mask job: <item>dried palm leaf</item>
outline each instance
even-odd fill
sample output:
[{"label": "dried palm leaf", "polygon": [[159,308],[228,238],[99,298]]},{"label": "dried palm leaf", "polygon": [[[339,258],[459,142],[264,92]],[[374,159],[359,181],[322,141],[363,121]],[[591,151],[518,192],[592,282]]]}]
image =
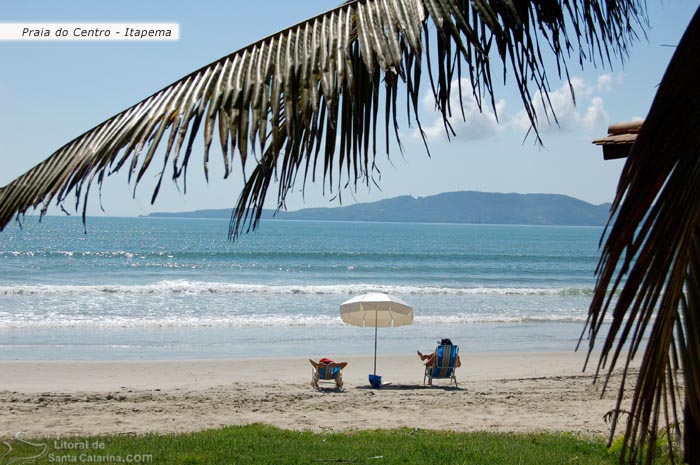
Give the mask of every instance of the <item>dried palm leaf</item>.
[{"label": "dried palm leaf", "polygon": [[[607,366],[611,371],[619,358],[624,356],[625,375],[633,356],[644,351],[626,426],[623,458],[631,463],[652,462],[660,430],[679,432],[675,425],[683,425],[685,462],[700,464],[700,449],[697,440],[700,429],[700,322],[700,139],[700,117],[696,110],[700,104],[700,96],[694,84],[700,72],[700,62],[697,57],[700,40],[700,8],[696,13],[677,48],[623,170],[611,217],[617,217],[608,232],[598,269],[598,280],[589,315],[590,351],[594,349],[595,338],[603,326],[608,312],[612,311],[612,321],[602,347],[598,370]],[[624,381],[619,388],[618,409],[626,386]],[[612,438],[615,433],[617,418],[613,418]]]}]

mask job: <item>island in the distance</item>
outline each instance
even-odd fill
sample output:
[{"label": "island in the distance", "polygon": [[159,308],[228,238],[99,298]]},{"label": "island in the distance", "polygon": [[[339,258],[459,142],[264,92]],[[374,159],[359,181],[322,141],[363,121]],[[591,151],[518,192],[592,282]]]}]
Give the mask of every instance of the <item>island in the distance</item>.
[{"label": "island in the distance", "polygon": [[[556,194],[537,194],[491,193],[467,191],[445,193],[423,197],[403,196],[367,203],[361,203],[345,206],[301,209],[296,211],[282,211],[264,210],[262,219],[297,220],[360,221],[445,223],[486,224],[553,225],[570,225],[597,226],[606,224],[609,217],[610,203],[595,205],[572,197]],[[191,218],[210,219],[231,218],[232,209],[210,209],[187,212],[156,212],[146,216],[154,218]]]}]

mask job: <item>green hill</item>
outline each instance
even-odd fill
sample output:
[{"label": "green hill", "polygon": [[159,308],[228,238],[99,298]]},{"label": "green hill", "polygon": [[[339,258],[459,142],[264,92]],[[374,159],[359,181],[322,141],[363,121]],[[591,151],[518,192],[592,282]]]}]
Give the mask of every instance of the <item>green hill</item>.
[{"label": "green hill", "polygon": [[[511,194],[465,191],[444,193],[432,196],[422,197],[402,196],[375,202],[324,208],[311,208],[288,212],[278,212],[274,217],[278,219],[344,221],[422,222],[439,223],[503,224],[544,225],[604,225],[608,219],[610,204],[594,205],[568,196],[555,194]],[[189,212],[167,213],[151,213],[148,217],[209,218],[230,218],[232,209],[213,209]],[[272,218],[272,211],[266,210],[262,218]]]}]

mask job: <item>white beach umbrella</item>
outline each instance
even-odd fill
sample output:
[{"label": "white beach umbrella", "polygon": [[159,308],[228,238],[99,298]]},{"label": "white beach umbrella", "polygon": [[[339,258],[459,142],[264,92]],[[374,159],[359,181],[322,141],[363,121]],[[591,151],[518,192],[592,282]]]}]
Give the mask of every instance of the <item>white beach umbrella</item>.
[{"label": "white beach umbrella", "polygon": [[376,377],[377,331],[377,327],[385,327],[411,325],[413,321],[413,308],[399,298],[383,293],[373,292],[354,297],[344,302],[340,306],[341,317],[344,322],[355,326],[375,328],[374,361],[374,376]]}]

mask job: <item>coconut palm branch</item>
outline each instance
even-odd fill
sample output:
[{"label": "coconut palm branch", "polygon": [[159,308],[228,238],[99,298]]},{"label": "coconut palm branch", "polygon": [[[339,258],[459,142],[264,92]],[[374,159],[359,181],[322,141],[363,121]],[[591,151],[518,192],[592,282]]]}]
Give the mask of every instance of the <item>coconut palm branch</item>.
[{"label": "coconut palm branch", "polygon": [[[649,113],[630,152],[622,173],[611,216],[616,218],[607,235],[598,268],[598,280],[589,313],[591,348],[608,312],[613,312],[610,327],[601,349],[600,370],[607,362],[610,370],[623,357],[626,380],[632,357],[643,350],[643,356],[634,388],[630,413],[627,419],[623,457],[631,463],[652,462],[659,433],[676,434],[683,447],[684,461],[690,464],[700,464],[700,365],[700,199],[700,119],[696,110],[700,105],[700,96],[694,83],[700,71],[700,62],[697,57],[700,40],[700,9],[698,9],[679,44],[660,85]],[[626,385],[624,381],[619,388],[618,411]],[[616,416],[610,438],[615,432]]]},{"label": "coconut palm branch", "polygon": [[[229,176],[237,152],[244,171],[253,164],[234,211],[230,231],[233,237],[245,226],[256,226],[272,180],[278,183],[277,208],[284,208],[286,195],[300,175],[304,185],[321,171],[325,190],[339,190],[343,185],[375,182],[378,131],[388,152],[392,131],[400,145],[398,116],[399,88],[405,90],[406,114],[409,127],[414,119],[422,135],[418,108],[422,89],[430,88],[449,135],[453,82],[461,98],[463,77],[481,108],[483,95],[495,111],[494,70],[513,79],[536,134],[538,118],[534,110],[533,95],[544,100],[547,119],[555,119],[548,101],[549,84],[546,63],[551,63],[559,77],[568,77],[567,64],[570,59],[599,65],[626,56],[627,49],[646,23],[643,0],[361,0],[354,0],[261,40],[216,61],[188,75],[65,144],[44,161],[0,190],[0,228],[4,228],[13,217],[21,218],[29,209],[39,208],[42,217],[53,201],[61,206],[74,194],[75,210],[85,215],[91,186],[95,181],[101,187],[107,176],[124,169],[135,189],[149,169],[158,175],[151,201],[156,199],[166,173],[186,187],[186,176],[198,135],[203,138],[203,170],[208,180],[209,148],[217,137],[224,161],[224,177]],[[421,86],[427,70],[429,85]]]}]

